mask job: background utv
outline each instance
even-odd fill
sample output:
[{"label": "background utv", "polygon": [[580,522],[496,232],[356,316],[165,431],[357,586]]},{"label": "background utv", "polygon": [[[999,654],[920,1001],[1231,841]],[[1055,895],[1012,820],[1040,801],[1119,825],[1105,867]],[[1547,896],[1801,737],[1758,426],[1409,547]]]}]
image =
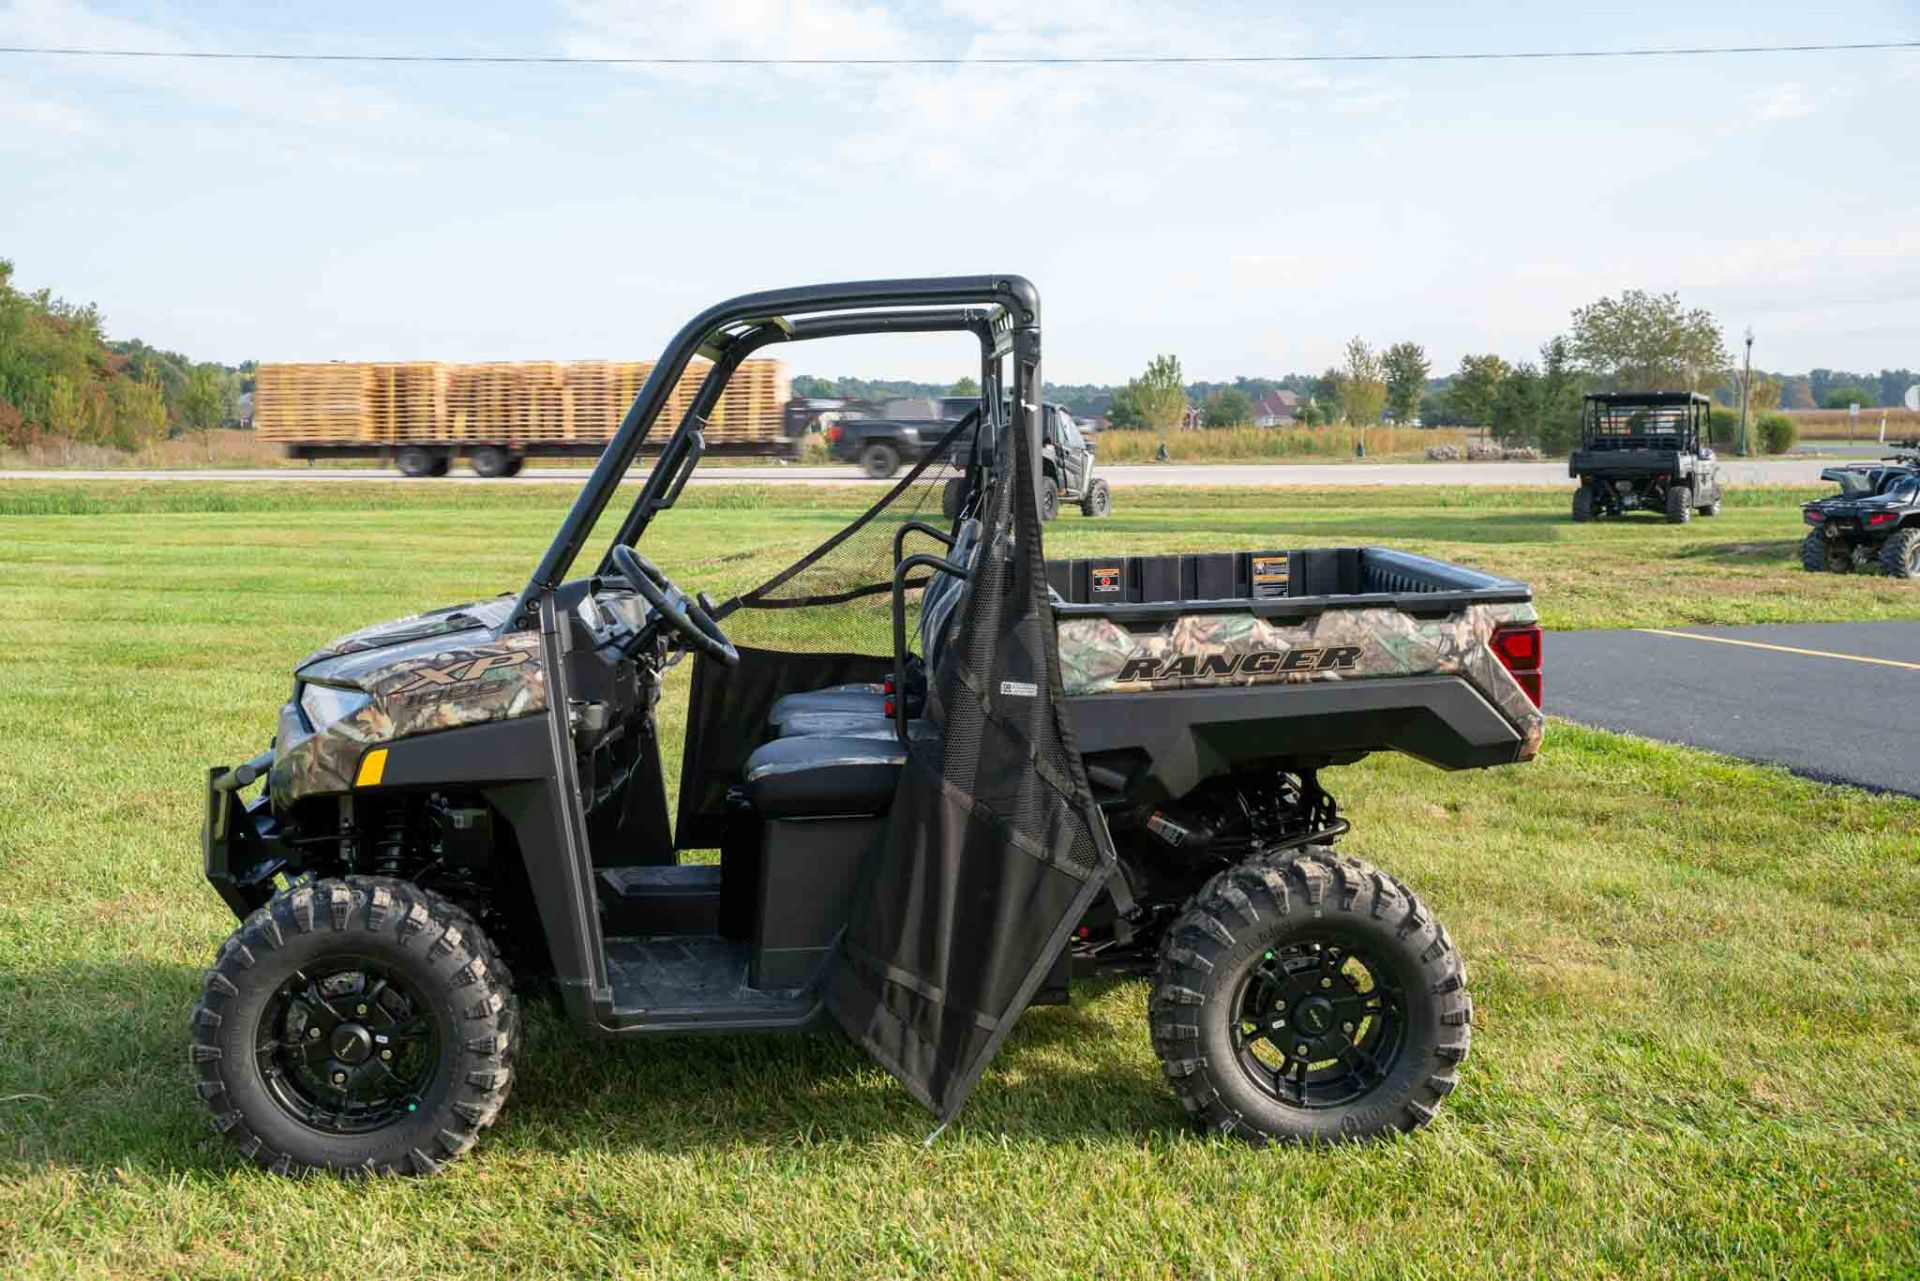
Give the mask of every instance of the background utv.
[{"label": "background utv", "polygon": [[[507,1099],[521,1027],[510,974],[556,992],[573,1022],[596,1036],[808,1028],[831,1016],[943,1121],[949,1120],[1029,1004],[1064,1001],[1074,973],[1150,974],[1149,1031],[1175,1093],[1205,1125],[1254,1139],[1339,1140],[1422,1126],[1453,1087],[1471,1035],[1465,972],[1446,932],[1406,885],[1329,847],[1348,828],[1318,771],[1394,749],[1455,769],[1527,760],[1540,745],[1540,637],[1526,586],[1380,548],[1287,549],[1046,561],[1041,538],[1040,301],[1024,279],[988,276],[821,286],[743,296],[707,310],[673,339],[529,581],[517,594],[388,624],[338,640],[301,662],[270,753],[207,779],[206,875],[242,922],[217,955],[192,1018],[191,1063],[215,1124],[255,1161],[278,1171],[430,1171],[469,1147]],[[980,343],[981,404],[871,509],[767,583],[719,605],[681,589],[636,549],[702,457],[701,425],[740,360],[770,343],[898,330],[969,332]],[[607,509],[683,369],[698,352],[714,365],[630,511]],[[665,666],[695,656],[677,816],[669,817],[654,710]],[[590,574],[567,576],[604,512],[615,526]],[[679,850],[718,848],[718,864],[679,862]]]}]

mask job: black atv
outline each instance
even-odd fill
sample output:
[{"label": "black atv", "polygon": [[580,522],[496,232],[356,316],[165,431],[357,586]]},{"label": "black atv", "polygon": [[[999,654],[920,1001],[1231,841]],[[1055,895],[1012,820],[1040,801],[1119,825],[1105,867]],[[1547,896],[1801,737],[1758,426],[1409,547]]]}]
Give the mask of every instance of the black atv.
[{"label": "black atv", "polygon": [[1920,455],[1900,454],[1876,464],[1836,467],[1823,470],[1821,478],[1840,485],[1838,495],[1803,504],[1803,519],[1811,528],[1802,544],[1801,561],[1806,571],[1845,573],[1877,566],[1886,576],[1909,579],[1920,577]]},{"label": "black atv", "polygon": [[[954,1116],[1025,1008],[1066,1001],[1075,974],[1149,977],[1148,1030],[1176,1095],[1207,1127],[1256,1139],[1345,1140],[1425,1125],[1458,1079],[1472,1019],[1462,960],[1430,909],[1396,878],[1332,848],[1348,827],[1320,772],[1389,749],[1457,769],[1528,760],[1540,744],[1541,637],[1525,585],[1373,547],[1045,560],[1040,515],[1040,300],[1024,279],[991,276],[829,285],[748,295],[710,308],[675,336],[528,582],[517,592],[376,627],[335,641],[300,662],[269,753],[206,779],[205,875],[241,922],[214,959],[192,1017],[190,1063],[215,1124],[252,1160],[278,1172],[429,1172],[468,1149],[505,1103],[522,1034],[518,992],[554,992],[572,1022],[592,1036],[793,1030],[836,1021],[944,1122]],[[766,344],[901,329],[971,332],[981,347],[982,403],[863,515],[762,585],[719,604],[672,581],[645,554],[705,450],[701,427],[739,362]],[[693,667],[676,814],[670,812],[655,710],[666,668],[691,655]],[[714,362],[630,510],[610,505],[695,355]],[[604,548],[582,573],[575,562],[597,528]],[[960,510],[939,517],[950,480],[960,483]]]},{"label": "black atv", "polygon": [[1670,523],[1687,523],[1695,513],[1712,517],[1721,511],[1721,470],[1706,438],[1711,399],[1693,392],[1613,392],[1589,394],[1583,404],[1581,445],[1569,458],[1569,474],[1580,483],[1572,498],[1572,518],[1576,523],[1638,510],[1661,511]]}]

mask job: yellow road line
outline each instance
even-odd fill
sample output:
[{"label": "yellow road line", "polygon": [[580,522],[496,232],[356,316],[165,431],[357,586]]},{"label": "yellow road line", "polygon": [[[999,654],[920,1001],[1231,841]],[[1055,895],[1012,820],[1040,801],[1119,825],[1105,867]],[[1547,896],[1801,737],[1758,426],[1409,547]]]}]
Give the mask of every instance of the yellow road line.
[{"label": "yellow road line", "polygon": [[1650,634],[1745,647],[1791,654],[1841,660],[1920,671],[1919,663],[1771,644],[1746,640],[1651,628],[1640,628],[1636,630]]}]

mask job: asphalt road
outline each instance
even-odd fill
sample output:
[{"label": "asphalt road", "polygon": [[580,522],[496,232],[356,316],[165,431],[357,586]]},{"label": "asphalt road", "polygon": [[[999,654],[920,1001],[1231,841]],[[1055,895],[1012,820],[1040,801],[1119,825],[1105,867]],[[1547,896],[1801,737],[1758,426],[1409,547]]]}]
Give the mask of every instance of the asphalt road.
[{"label": "asphalt road", "polygon": [[[1116,490],[1142,486],[1182,487],[1351,486],[1528,486],[1571,487],[1565,463],[1352,463],[1310,464],[1129,465],[1100,468]],[[0,480],[290,481],[375,482],[410,484],[563,482],[576,485],[590,473],[583,467],[532,468],[513,481],[483,481],[462,472],[443,478],[408,479],[389,469],[293,466],[269,469],[237,469],[0,471]],[[873,486],[887,483],[869,480],[851,466],[708,465],[696,470],[691,483],[775,484]],[[1729,485],[1817,484],[1822,460],[1788,458],[1746,461],[1722,460]]]},{"label": "asphalt road", "polygon": [[1775,764],[1816,779],[1920,796],[1920,622],[1869,622],[1551,633],[1546,638],[1546,710],[1582,723]]}]

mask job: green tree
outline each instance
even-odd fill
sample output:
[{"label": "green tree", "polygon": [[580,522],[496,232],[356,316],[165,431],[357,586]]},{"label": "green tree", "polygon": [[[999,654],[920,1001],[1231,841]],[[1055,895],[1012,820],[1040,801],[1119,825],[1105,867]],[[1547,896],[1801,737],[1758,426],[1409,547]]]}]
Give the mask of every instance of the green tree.
[{"label": "green tree", "polygon": [[1586,379],[1575,365],[1569,340],[1563,336],[1555,336],[1541,347],[1539,412],[1537,427],[1532,440],[1545,454],[1569,452],[1578,443],[1583,399],[1586,391]]},{"label": "green tree", "polygon": [[1487,424],[1496,438],[1508,444],[1531,443],[1537,438],[1543,410],[1543,381],[1540,369],[1529,363],[1522,363],[1509,371],[1494,390],[1489,408]]},{"label": "green tree", "polygon": [[951,384],[947,390],[947,395],[954,397],[980,396],[980,384],[976,379],[970,376],[963,376]]},{"label": "green tree", "polygon": [[1245,392],[1236,387],[1228,386],[1214,391],[1202,404],[1202,422],[1208,428],[1228,428],[1250,425],[1254,419],[1254,404],[1252,398]]},{"label": "green tree", "polygon": [[1856,385],[1850,385],[1837,388],[1828,392],[1825,398],[1825,408],[1845,410],[1851,404],[1859,404],[1863,409],[1875,406],[1877,402],[1875,396],[1863,387]]},{"label": "green tree", "polygon": [[1386,404],[1389,414],[1395,422],[1404,425],[1409,424],[1418,416],[1422,399],[1425,394],[1430,365],[1423,347],[1413,342],[1401,342],[1388,347],[1380,358],[1387,390]]},{"label": "green tree", "polygon": [[1719,324],[1707,310],[1682,308],[1676,293],[1654,294],[1628,289],[1617,298],[1603,298],[1572,312],[1571,354],[1582,370],[1608,387],[1616,390],[1697,389],[1718,383],[1729,363]]},{"label": "green tree", "polygon": [[1446,393],[1446,402],[1451,414],[1463,423],[1471,425],[1487,425],[1491,420],[1494,400],[1501,383],[1512,370],[1507,362],[1496,354],[1463,356],[1458,372]]},{"label": "green tree", "polygon": [[1387,400],[1387,385],[1382,375],[1381,360],[1360,337],[1354,336],[1346,346],[1346,364],[1333,374],[1338,418],[1348,423],[1360,426],[1372,425],[1378,422]]},{"label": "green tree", "polygon": [[228,380],[223,371],[214,365],[202,364],[192,367],[188,372],[179,395],[179,412],[182,430],[198,437],[207,456],[211,461],[213,433],[229,416]]},{"label": "green tree", "polygon": [[1180,362],[1176,356],[1164,355],[1153,359],[1143,374],[1115,392],[1109,412],[1111,426],[1166,431],[1178,426],[1189,406]]}]

